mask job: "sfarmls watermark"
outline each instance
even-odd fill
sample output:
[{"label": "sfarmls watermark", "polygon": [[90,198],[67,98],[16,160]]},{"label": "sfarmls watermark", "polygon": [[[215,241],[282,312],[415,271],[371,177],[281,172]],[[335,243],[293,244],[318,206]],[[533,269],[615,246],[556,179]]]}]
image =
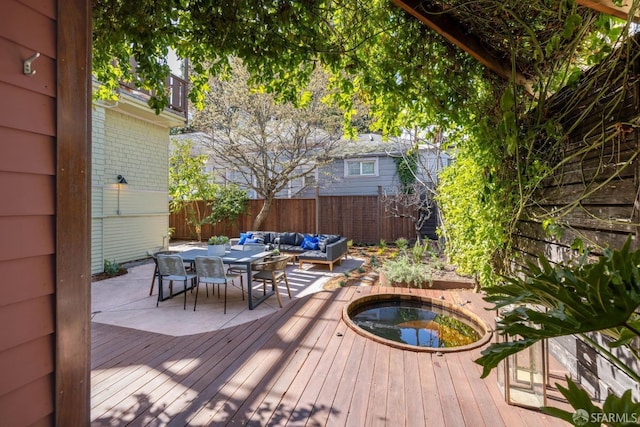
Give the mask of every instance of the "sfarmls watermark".
[{"label": "sfarmls watermark", "polygon": [[640,419],[637,413],[608,413],[598,412],[590,413],[583,409],[578,409],[572,416],[573,421],[576,426],[586,425],[588,423],[637,423]]}]

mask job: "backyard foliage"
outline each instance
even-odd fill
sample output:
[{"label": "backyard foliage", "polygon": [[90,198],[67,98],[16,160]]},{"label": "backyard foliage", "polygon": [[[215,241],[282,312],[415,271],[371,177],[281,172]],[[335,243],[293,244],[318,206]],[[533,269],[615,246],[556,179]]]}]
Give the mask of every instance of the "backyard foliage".
[{"label": "backyard foliage", "polygon": [[[225,219],[232,219],[246,211],[248,198],[245,192],[232,185],[222,186],[213,182],[213,175],[203,172],[208,156],[206,155],[192,156],[192,142],[174,143],[169,166],[169,182],[170,208],[173,213],[185,210],[187,222],[195,234],[198,241],[202,239],[202,226],[207,223],[215,223]],[[205,212],[200,206],[199,201],[206,201],[211,212]]]},{"label": "backyard foliage", "polygon": [[[428,242],[426,243],[416,242],[415,246],[409,247],[407,239],[397,239],[396,244],[397,250],[389,254],[380,267],[380,272],[385,276],[387,283],[396,285],[403,284],[409,287],[424,288],[432,287],[433,279],[433,271],[443,267],[437,260],[437,256],[432,250]],[[426,259],[431,258],[429,263]]]},{"label": "backyard foliage", "polygon": [[[621,250],[608,250],[595,262],[589,262],[589,253],[584,253],[574,265],[564,264],[552,266],[545,257],[539,257],[540,266],[531,263],[521,277],[507,277],[503,285],[487,289],[487,300],[495,304],[495,308],[504,310],[498,325],[499,333],[521,338],[514,341],[492,344],[476,362],[483,365],[483,378],[503,360],[543,339],[578,334],[618,368],[636,382],[640,382],[640,375],[634,371],[629,362],[614,355],[610,348],[623,347],[633,360],[640,363],[640,350],[637,345],[640,334],[640,315],[637,311],[640,307],[640,250],[630,251],[631,237]],[[569,382],[569,388],[561,390],[575,409],[584,409],[584,392]],[[621,397],[609,396],[605,405],[611,407],[626,401],[622,406],[640,416],[640,405],[633,403],[627,394]],[[603,334],[611,340],[606,349],[585,334],[595,330]],[[566,417],[566,412],[550,409],[549,413]]]},{"label": "backyard foliage", "polygon": [[246,189],[252,189],[264,202],[254,221],[252,229],[259,230],[263,221],[268,215],[273,201],[279,193],[288,189],[295,183],[301,183],[307,178],[314,178],[316,169],[327,162],[336,151],[340,138],[340,114],[336,109],[328,107],[322,100],[326,93],[327,77],[319,70],[315,71],[310,82],[305,89],[304,104],[296,106],[289,102],[277,102],[272,94],[252,89],[247,83],[250,75],[238,59],[231,61],[232,66],[228,75],[210,79],[210,92],[206,95],[204,109],[194,113],[192,124],[195,129],[208,133],[212,137],[205,143],[217,168],[233,175],[233,181]]},{"label": "backyard foliage", "polygon": [[438,180],[437,173],[446,165],[442,163],[445,158],[443,144],[430,142],[425,144],[425,137],[418,137],[416,129],[411,139],[398,141],[399,153],[394,159],[396,170],[400,183],[397,187],[384,189],[382,199],[385,209],[386,215],[397,218],[407,218],[411,220],[414,226],[415,236],[419,243],[422,238],[421,231],[435,210],[434,198],[437,193]]}]

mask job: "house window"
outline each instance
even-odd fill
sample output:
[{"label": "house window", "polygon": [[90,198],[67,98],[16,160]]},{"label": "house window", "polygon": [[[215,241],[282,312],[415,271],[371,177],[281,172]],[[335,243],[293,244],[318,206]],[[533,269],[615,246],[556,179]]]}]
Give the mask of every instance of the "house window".
[{"label": "house window", "polygon": [[312,174],[311,174],[304,176],[303,181],[303,186],[306,187],[312,187],[316,185],[317,181],[316,175],[317,171],[316,171]]},{"label": "house window", "polygon": [[345,177],[368,176],[378,176],[378,163],[377,158],[369,158],[367,159],[349,160],[345,160]]}]

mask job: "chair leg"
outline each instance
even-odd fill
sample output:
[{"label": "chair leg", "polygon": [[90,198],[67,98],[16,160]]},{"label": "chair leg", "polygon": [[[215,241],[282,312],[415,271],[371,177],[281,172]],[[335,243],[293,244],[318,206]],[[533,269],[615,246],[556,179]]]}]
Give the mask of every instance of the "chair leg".
[{"label": "chair leg", "polygon": [[274,290],[276,294],[277,300],[280,308],[284,307],[283,306],[281,299],[281,297],[278,289],[277,282],[274,281],[273,283],[274,285]]},{"label": "chair leg", "polygon": [[286,286],[289,298],[291,299],[292,298],[289,285],[288,280],[286,276],[287,275],[284,275],[284,279]]},{"label": "chair leg", "polygon": [[272,280],[273,289],[277,297],[278,303],[280,308],[284,307],[283,306],[280,295],[279,291],[276,277],[274,273],[272,272]]},{"label": "chair leg", "polygon": [[224,287],[225,294],[224,297],[224,314],[226,314],[226,310],[227,296],[227,282],[225,282]]},{"label": "chair leg", "polygon": [[159,288],[157,300],[156,307],[160,306],[159,305],[161,293],[160,290],[161,290],[163,285],[162,281],[162,277],[160,275],[158,279],[159,287]]},{"label": "chair leg", "polygon": [[[196,293],[194,303],[194,309],[192,310],[196,311],[196,307],[197,303],[198,293],[200,281],[198,280],[197,279],[196,286]],[[207,286],[206,282],[205,285],[206,286]]]},{"label": "chair leg", "polygon": [[152,295],[155,281],[158,274],[158,268],[157,263],[154,268],[154,271],[152,279],[151,284],[149,295],[150,296]]},{"label": "chair leg", "polygon": [[184,301],[183,310],[186,310],[186,306],[187,286],[187,280],[184,280]]}]

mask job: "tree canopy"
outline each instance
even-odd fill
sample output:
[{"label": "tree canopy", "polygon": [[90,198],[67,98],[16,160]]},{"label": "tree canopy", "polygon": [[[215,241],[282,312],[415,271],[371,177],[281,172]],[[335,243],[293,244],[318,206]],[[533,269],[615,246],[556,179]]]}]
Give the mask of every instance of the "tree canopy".
[{"label": "tree canopy", "polygon": [[239,60],[233,60],[231,74],[227,76],[210,79],[210,90],[206,96],[204,109],[193,114],[192,126],[212,136],[206,144],[218,169],[233,173],[233,181],[244,188],[253,189],[264,202],[260,211],[255,217],[252,229],[259,230],[277,194],[287,189],[295,181],[301,182],[308,177],[314,177],[316,168],[327,162],[340,141],[340,123],[339,112],[327,106],[322,100],[326,93],[326,75],[319,68],[312,74],[310,84],[305,88],[302,105],[296,106],[289,102],[276,102],[272,94],[250,89],[247,84],[248,74]]},{"label": "tree canopy", "polygon": [[[166,59],[170,47],[182,58],[188,58],[193,70],[191,100],[201,106],[209,75],[228,70],[230,57],[240,57],[252,76],[251,82],[290,100],[297,100],[313,69],[322,66],[333,74],[332,86],[337,89],[334,100],[343,110],[348,120],[355,99],[364,100],[370,105],[382,131],[393,131],[406,122],[434,120],[433,107],[452,116],[462,114],[461,108],[472,99],[469,91],[477,92],[485,69],[469,56],[448,43],[405,12],[387,1],[252,1],[129,1],[95,0],[94,5],[94,73],[107,89],[117,88],[117,80],[133,79],[130,58],[135,58],[138,85],[154,90],[159,96],[150,104],[158,110],[166,104],[164,80],[170,69]],[[447,85],[437,84],[447,80]]]},{"label": "tree canopy", "polygon": [[[321,66],[332,74],[333,102],[343,110],[347,131],[356,101],[367,103],[377,127],[383,133],[397,134],[401,128],[421,127],[435,122],[444,127],[458,125],[474,126],[479,112],[500,119],[497,102],[508,83],[389,0],[357,1],[243,0],[239,1],[187,0],[94,0],[94,73],[104,85],[99,94],[105,98],[116,89],[119,80],[133,80],[157,94],[149,103],[159,111],[166,105],[165,78],[170,72],[167,60],[169,49],[191,62],[191,101],[201,107],[210,77],[229,69],[231,57],[241,58],[251,76],[250,82],[291,101],[299,100],[313,70]],[[609,52],[616,39],[610,17],[576,5],[573,0],[515,0],[507,3],[496,0],[449,0],[437,15],[451,16],[459,23],[461,31],[474,34],[482,45],[505,62],[512,64],[514,77],[521,74],[532,86],[522,89],[539,93],[552,92],[566,83],[578,66],[597,61]],[[442,2],[423,1],[419,7],[429,10]],[[131,57],[138,64],[133,76]]]},{"label": "tree canopy", "polygon": [[223,220],[235,219],[238,215],[246,212],[248,199],[246,192],[233,185],[222,186],[214,182],[214,177],[203,170],[207,160],[207,155],[192,156],[192,149],[193,145],[191,141],[174,142],[169,162],[169,182],[170,208],[172,212],[176,213],[184,210],[187,223],[195,235],[198,241],[202,241],[202,225],[209,223],[214,224]]}]

